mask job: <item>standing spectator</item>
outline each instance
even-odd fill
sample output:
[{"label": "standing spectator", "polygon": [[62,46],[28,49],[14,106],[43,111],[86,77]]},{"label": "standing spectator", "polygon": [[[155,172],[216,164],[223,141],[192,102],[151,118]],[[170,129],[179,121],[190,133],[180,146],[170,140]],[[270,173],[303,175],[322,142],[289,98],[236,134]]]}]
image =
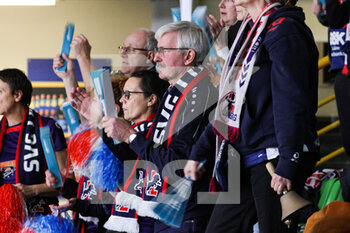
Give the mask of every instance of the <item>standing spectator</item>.
[{"label": "standing spectator", "polygon": [[[287,227],[281,220],[281,211],[280,196],[283,190],[293,190],[300,192],[307,176],[311,173],[316,162],[319,158],[317,135],[315,125],[315,115],[317,108],[318,68],[317,70],[318,52],[311,32],[304,22],[305,18],[301,8],[290,6],[279,7],[282,5],[274,1],[257,0],[235,1],[236,7],[244,7],[250,15],[243,23],[241,32],[231,49],[223,70],[220,86],[219,100],[213,125],[209,125],[193,149],[190,159],[185,168],[185,175],[196,179],[196,168],[201,160],[215,154],[215,141],[218,140],[217,156],[220,164],[225,164],[233,158],[240,158],[241,163],[240,176],[240,204],[224,205],[216,205],[206,232],[251,232],[253,226],[258,219],[260,232],[277,233],[288,232]],[[269,161],[275,165],[276,171],[271,178],[265,166]],[[227,179],[227,173],[217,171],[218,181]],[[290,232],[297,232],[295,223]],[[221,184],[225,189],[225,181]]]},{"label": "standing spectator", "polygon": [[337,0],[328,0],[325,2],[326,14],[326,18],[329,26],[330,32],[329,38],[331,50],[330,59],[331,57],[331,69],[336,71],[334,87],[340,124],[340,126],[344,148],[347,155],[350,159],[350,81],[350,1],[346,0],[341,3]]},{"label": "standing spectator", "polygon": [[331,66],[331,73],[335,76],[334,89],[335,93],[341,132],[343,146],[348,157],[350,157],[350,124],[348,120],[350,117],[350,93],[349,95],[350,82],[349,78],[350,74],[349,70],[350,56],[350,39],[346,40],[346,34],[350,26],[348,27],[350,20],[350,1],[327,0],[323,5],[318,0],[314,0],[313,3],[312,10],[322,25],[329,27],[329,54]]},{"label": "standing spectator", "polygon": [[[205,63],[205,67],[209,70],[212,83],[216,88],[219,84],[221,74],[217,72],[217,64],[219,64],[221,69],[226,58],[228,56],[229,50],[237,34],[242,22],[247,14],[244,8],[239,9],[237,12],[233,0],[221,0],[218,6],[220,11],[220,18],[219,22],[213,15],[208,15],[208,23],[209,21],[211,35],[213,39],[216,52],[218,56],[215,58],[209,58],[209,61]],[[228,30],[222,30],[226,27]]]}]

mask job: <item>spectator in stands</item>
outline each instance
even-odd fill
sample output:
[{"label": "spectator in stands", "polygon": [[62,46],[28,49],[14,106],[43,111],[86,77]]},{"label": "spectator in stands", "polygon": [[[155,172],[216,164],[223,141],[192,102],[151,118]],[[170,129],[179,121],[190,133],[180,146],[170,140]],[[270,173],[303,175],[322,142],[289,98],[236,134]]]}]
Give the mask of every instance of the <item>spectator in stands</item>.
[{"label": "spectator in stands", "polygon": [[[341,1],[335,0],[325,0],[326,18],[330,29],[331,55],[332,68],[337,69],[337,73],[334,86],[337,104],[344,149],[348,157],[350,157],[350,97],[350,38],[350,0],[345,0]],[[344,200],[350,202],[350,166],[347,165],[341,178],[342,191]]]},{"label": "spectator in stands", "polygon": [[[163,170],[169,163],[173,164],[180,160],[187,159],[195,142],[207,123],[209,114],[213,107],[213,102],[216,102],[216,90],[211,84],[206,71],[201,64],[208,52],[208,42],[204,31],[194,23],[181,21],[162,26],[155,34],[158,41],[155,57],[160,78],[169,82],[170,87],[162,99],[155,116],[151,130],[147,132],[138,132],[129,126],[125,120],[105,117],[102,124],[107,130],[107,136],[123,141],[140,159],[154,163],[158,169],[160,181],[155,187],[151,197],[156,198],[161,194],[167,178],[174,181],[175,173],[162,174]],[[208,187],[209,175],[195,184],[185,213],[183,222],[179,229],[170,228],[158,220],[155,224],[155,232],[203,232],[211,212],[210,206],[196,204],[196,192],[200,190],[205,191]],[[168,166],[167,170],[173,171],[182,168],[184,164],[177,167]],[[138,213],[143,209],[137,209]]]},{"label": "spectator in stands", "polygon": [[[209,70],[209,74],[212,82],[215,87],[217,87],[220,81],[221,74],[218,71],[217,66],[220,65],[220,69],[222,69],[225,60],[228,55],[230,48],[235,38],[242,21],[246,16],[247,14],[244,8],[240,8],[237,13],[236,8],[232,0],[221,0],[218,6],[220,11],[220,18],[219,22],[213,15],[208,15],[208,20],[210,27],[211,36],[214,42],[213,43],[216,49],[217,57],[213,58],[209,58],[208,62],[204,63],[206,68]],[[221,30],[227,26],[228,30]]]},{"label": "spectator in stands", "polygon": [[[110,211],[106,210],[103,205],[97,205],[100,201],[99,193],[103,191],[98,189],[88,176],[81,175],[79,179],[79,183],[75,181],[75,175],[71,173],[66,177],[61,193],[64,198],[68,199],[68,203],[62,206],[52,205],[51,208],[60,210],[65,209],[73,210],[75,213],[74,221],[75,229],[79,232],[89,233],[98,232],[105,232],[103,226],[109,217],[110,215]],[[111,77],[114,96],[117,101],[122,97],[122,89],[127,79],[126,75],[116,74]],[[46,183],[52,187],[58,182],[57,178],[47,170],[46,173]],[[120,102],[117,102],[116,108],[119,114],[123,115]],[[91,97],[86,94],[88,96],[87,100],[90,108],[93,100]],[[96,124],[96,119],[87,119],[89,123]],[[61,175],[65,176],[66,172]]]},{"label": "spectator in stands", "polygon": [[350,0],[345,0],[341,3],[337,0],[325,0],[326,17],[330,30],[330,38],[331,54],[330,54],[332,69],[337,70],[335,80],[334,87],[336,98],[339,119],[340,121],[340,126],[344,149],[349,159],[350,157],[350,121],[349,123],[350,115],[350,73],[350,27]]},{"label": "spectator in stands", "polygon": [[57,160],[60,170],[64,170],[66,159],[66,144],[63,132],[59,126],[53,119],[41,116],[33,110],[28,107],[30,103],[32,94],[32,86],[29,80],[23,72],[17,69],[5,69],[0,71],[0,113],[3,117],[0,123],[1,127],[0,140],[0,172],[1,176],[0,181],[0,185],[7,183],[13,184],[25,198],[27,210],[30,215],[46,214],[50,213],[48,204],[53,203],[58,203],[57,198],[58,191],[50,187],[45,184],[45,170],[47,166],[40,138],[40,128],[44,126],[49,127]]},{"label": "spectator in stands", "polygon": [[[76,214],[74,220],[75,229],[79,232],[105,232],[103,226],[109,217],[110,215],[110,211],[105,211],[102,205],[91,204],[92,201],[97,202],[99,201],[99,191],[87,176],[80,176],[79,183],[75,181],[75,175],[71,173],[66,177],[62,192],[63,197],[69,199],[68,204],[58,207],[54,204],[51,208],[58,209],[66,208],[74,210]],[[64,65],[59,56],[56,56],[53,61],[53,69],[57,76],[63,80],[65,85],[67,96],[69,96],[71,90],[78,85],[74,72],[74,62],[63,53],[63,57],[67,62],[67,70],[64,72],[60,72],[55,69]],[[123,74],[115,74],[111,76],[112,85],[115,99],[117,100],[116,105],[117,111],[122,117],[123,113],[119,101],[122,95],[122,89],[128,77]],[[88,105],[95,118],[83,119],[84,121],[88,121],[89,125],[96,127],[98,124],[102,116],[102,111],[99,106],[100,105],[97,99],[88,97],[89,102]],[[46,170],[46,182],[49,186],[53,187],[58,180],[53,174]],[[84,64],[81,68],[82,72],[86,72],[88,67]],[[85,46],[89,43],[85,41],[80,45]],[[64,177],[67,173],[63,173]]]},{"label": "spectator in stands", "polygon": [[[160,79],[155,71],[144,70],[134,72],[126,82],[122,92],[123,94],[116,98],[122,105],[125,118],[131,122],[134,129],[140,132],[147,131],[151,125],[156,109],[163,94],[168,87],[168,83]],[[134,232],[139,230],[142,232],[153,232],[154,220],[147,217],[140,217],[135,220],[135,210],[123,208],[116,200],[114,209],[107,205],[91,205],[87,208],[87,202],[75,198],[70,200],[69,209],[77,210],[81,214],[88,214],[94,217],[100,217],[105,215],[104,209],[108,209],[112,210],[112,216],[109,221],[105,224],[105,228],[109,230],[113,230],[121,232]],[[92,100],[90,96],[82,89],[78,88],[72,93],[76,108],[88,121],[90,117],[90,111],[87,110]],[[120,155],[124,155],[118,151],[125,149],[125,145],[121,144],[115,145],[112,139],[104,137],[104,141],[121,161],[133,159],[137,157],[137,155],[125,158]],[[138,192],[138,198],[142,197],[142,192]],[[58,207],[59,209],[68,206],[64,206]],[[51,176],[46,179],[51,179]],[[147,197],[144,198],[147,202]],[[105,130],[108,132],[108,128]]]},{"label": "spectator in stands", "polygon": [[[242,21],[246,17],[246,12],[244,11],[237,14],[236,10],[236,6],[234,5],[234,1],[230,0],[221,0],[218,6],[220,11],[220,20],[218,20],[212,15],[208,15],[208,20],[212,37],[215,42],[215,44],[218,54],[221,58],[225,59],[228,54],[228,51],[232,44],[234,40]],[[227,34],[222,30],[225,26],[229,27]],[[225,39],[225,34],[229,39]]]},{"label": "spectator in stands", "polygon": [[122,60],[121,70],[124,74],[129,75],[136,71],[143,70],[154,69],[154,65],[153,61],[154,55],[154,49],[158,43],[154,37],[154,32],[146,29],[139,29],[128,35],[124,42],[122,46],[119,47]]},{"label": "spectator in stands", "polygon": [[350,97],[349,93],[350,83],[349,77],[350,49],[350,41],[346,39],[347,26],[349,22],[350,1],[326,0],[322,6],[320,0],[314,0],[313,3],[312,10],[322,25],[329,27],[329,55],[331,66],[331,72],[335,77],[334,88],[336,99],[343,146],[348,157],[350,157],[350,123],[348,120],[350,117]]},{"label": "spectator in stands", "polygon": [[[306,177],[311,174],[314,166],[319,157],[317,135],[315,125],[315,115],[317,108],[318,68],[317,70],[318,52],[311,32],[304,22],[305,18],[301,8],[290,6],[281,7],[276,1],[254,0],[240,1],[234,1],[236,7],[244,7],[250,15],[243,23],[241,33],[237,36],[241,40],[236,40],[231,49],[222,73],[218,105],[213,124],[208,126],[193,149],[188,163],[185,168],[185,175],[196,179],[196,169],[200,161],[215,154],[215,145],[218,141],[216,149],[218,161],[215,173],[220,185],[227,191],[227,171],[220,169],[234,158],[241,158],[240,183],[240,204],[224,205],[217,205],[214,210],[206,232],[250,232],[257,219],[259,223],[260,232],[287,232],[287,227],[281,221],[281,206],[279,198],[283,191],[292,189],[298,192],[302,190]],[[272,162],[276,168],[275,172],[271,178],[265,167],[267,162]],[[293,223],[291,232],[297,232]]]},{"label": "spectator in stands", "polygon": [[[154,65],[153,61],[154,55],[154,47],[156,46],[157,42],[154,36],[154,32],[147,29],[138,29],[127,36],[122,46],[119,47],[122,60],[121,68],[120,72],[121,72],[128,76],[133,72],[140,70],[150,69],[154,69]],[[86,90],[90,93],[93,89],[93,85],[90,76],[90,72],[94,70],[91,58],[91,46],[87,38],[82,34],[73,38],[71,47],[78,61],[79,65],[85,85]],[[66,77],[62,76],[65,83],[66,91],[70,92],[72,88],[77,87],[77,85],[73,77]],[[68,57],[63,54],[62,57],[58,54],[54,59],[54,72],[59,76],[55,68],[62,66],[64,60],[68,61]]]}]

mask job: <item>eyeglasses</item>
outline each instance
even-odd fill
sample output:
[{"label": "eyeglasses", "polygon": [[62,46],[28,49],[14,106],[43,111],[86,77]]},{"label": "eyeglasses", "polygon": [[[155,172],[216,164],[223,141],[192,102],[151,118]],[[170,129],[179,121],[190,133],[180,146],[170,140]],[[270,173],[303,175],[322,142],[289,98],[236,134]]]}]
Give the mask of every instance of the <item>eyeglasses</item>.
[{"label": "eyeglasses", "polygon": [[149,92],[135,91],[122,91],[122,96],[125,96],[125,99],[128,100],[130,99],[130,94],[149,94]]},{"label": "eyeglasses", "polygon": [[124,52],[129,54],[133,54],[136,53],[134,52],[138,50],[141,51],[149,51],[149,50],[142,48],[136,48],[130,47],[118,46],[119,51],[120,53]]},{"label": "eyeglasses", "polygon": [[154,52],[159,54],[162,55],[164,54],[164,51],[169,50],[188,50],[191,48],[169,48],[159,47],[155,47],[154,50]]}]

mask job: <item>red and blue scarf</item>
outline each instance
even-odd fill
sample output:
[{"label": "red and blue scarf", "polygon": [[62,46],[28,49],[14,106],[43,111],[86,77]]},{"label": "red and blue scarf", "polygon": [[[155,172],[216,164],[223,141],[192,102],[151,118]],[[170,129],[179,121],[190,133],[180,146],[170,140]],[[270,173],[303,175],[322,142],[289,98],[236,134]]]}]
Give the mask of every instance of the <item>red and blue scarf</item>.
[{"label": "red and blue scarf", "polygon": [[[148,173],[150,168],[147,166],[143,169],[135,169],[138,167],[139,159],[137,159],[131,172],[122,189],[117,188],[115,197],[110,217],[104,226],[106,229],[121,232],[139,232],[138,215],[135,209],[135,207],[132,203],[136,201],[140,202],[147,201],[149,199],[145,193],[147,188],[145,184],[147,183]],[[152,124],[153,119],[155,114],[154,113],[149,116],[147,120],[133,124],[132,127],[138,132],[144,132],[149,130]]]},{"label": "red and blue scarf", "polygon": [[[270,3],[264,8],[251,28],[249,29],[250,25],[251,17],[249,16],[244,20],[240,28],[233,44],[230,50],[229,55],[224,64],[222,75],[220,80],[218,104],[216,109],[213,127],[213,132],[217,135],[216,146],[216,161],[213,173],[213,178],[211,181],[209,189],[211,191],[216,191],[221,188],[217,184],[217,169],[222,161],[222,153],[226,143],[228,142],[233,143],[239,139],[240,123],[240,119],[242,108],[245,102],[245,97],[249,84],[251,78],[254,72],[254,67],[257,53],[262,43],[267,30],[268,16],[278,8],[282,4],[278,3]],[[249,28],[247,36],[246,33]],[[234,150],[237,154],[239,153]]]},{"label": "red and blue scarf", "polygon": [[[111,217],[103,227],[112,230],[130,232],[139,232],[139,226],[137,222],[137,216],[148,217],[158,219],[158,215],[154,214],[153,209],[157,203],[157,198],[161,193],[165,193],[168,177],[161,177],[157,170],[153,170],[148,166],[144,169],[136,169],[136,163],[130,177],[135,177],[135,172],[138,179],[128,179],[123,190],[116,195],[113,212]],[[174,86],[169,88],[163,97],[151,127],[148,132],[147,137],[152,139],[156,146],[166,143],[168,148],[176,131],[180,125],[186,125],[186,122],[179,122],[177,116],[180,115],[180,110],[186,98],[190,98],[189,103],[193,97],[199,95],[189,95],[203,79],[207,76],[208,72],[203,66],[192,67]],[[134,218],[129,218],[129,222],[120,219],[121,212],[125,217],[128,212],[130,217],[135,213]],[[194,112],[192,116],[185,120],[191,121],[199,114]],[[136,190],[137,196],[128,193],[129,188],[133,194]],[[115,215],[116,208],[120,216]]]},{"label": "red and blue scarf", "polygon": [[[41,116],[33,110],[27,107],[22,121],[16,153],[16,183],[28,185],[40,184],[45,183],[45,171],[47,168],[46,162],[40,139],[40,129],[43,125]],[[40,197],[34,197],[26,200],[27,207],[29,214],[46,214],[50,212],[47,199]],[[0,142],[0,151],[3,143],[2,143],[5,133],[7,125],[6,117],[4,116],[1,121]]]}]

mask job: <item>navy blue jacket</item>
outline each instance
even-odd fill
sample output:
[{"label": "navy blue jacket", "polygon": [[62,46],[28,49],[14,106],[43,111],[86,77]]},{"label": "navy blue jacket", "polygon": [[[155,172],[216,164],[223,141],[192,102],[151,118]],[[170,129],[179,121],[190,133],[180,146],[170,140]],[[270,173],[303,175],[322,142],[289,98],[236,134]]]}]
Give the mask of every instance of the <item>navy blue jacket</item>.
[{"label": "navy blue jacket", "polygon": [[[205,77],[195,88],[196,90],[195,94],[198,95],[196,103],[193,107],[192,98],[194,94],[190,93],[186,96],[185,100],[181,106],[176,119],[176,123],[174,127],[174,134],[168,147],[168,140],[164,140],[164,142],[156,147],[154,141],[146,138],[147,132],[139,132],[137,137],[128,146],[138,155],[140,159],[150,161],[155,164],[160,172],[162,172],[164,167],[170,162],[174,161],[187,159],[191,153],[192,147],[199,138],[209,121],[209,115],[215,108],[215,104],[217,100],[217,92],[211,83],[209,77]],[[208,191],[209,185],[210,175],[206,174],[204,178],[194,184],[184,217],[184,220],[202,216],[209,216],[213,206],[201,205],[197,205],[196,196],[197,191]],[[160,222],[156,222],[155,227],[156,232],[162,229],[166,228],[166,226]],[[161,105],[158,109],[158,113],[162,109],[163,105],[168,94],[164,94]],[[166,127],[167,133],[169,129],[170,120]],[[168,180],[172,179],[170,176]]]},{"label": "navy blue jacket", "polygon": [[[317,152],[318,148],[315,143],[317,136],[315,125],[316,121],[315,114],[317,110],[318,64],[318,52],[311,32],[304,22],[305,18],[301,8],[285,6],[270,14],[267,32],[258,53],[255,65],[259,68],[252,76],[246,95],[246,101],[242,108],[240,132],[240,138],[233,145],[242,156],[250,154],[266,148],[278,147],[280,155],[278,164],[276,168],[276,173],[285,178],[293,179],[298,167],[298,160],[292,159],[295,153],[302,155],[305,144],[310,151]],[[191,159],[197,160],[210,156],[210,153],[214,153],[215,142],[211,124],[209,125],[193,150]]]}]

